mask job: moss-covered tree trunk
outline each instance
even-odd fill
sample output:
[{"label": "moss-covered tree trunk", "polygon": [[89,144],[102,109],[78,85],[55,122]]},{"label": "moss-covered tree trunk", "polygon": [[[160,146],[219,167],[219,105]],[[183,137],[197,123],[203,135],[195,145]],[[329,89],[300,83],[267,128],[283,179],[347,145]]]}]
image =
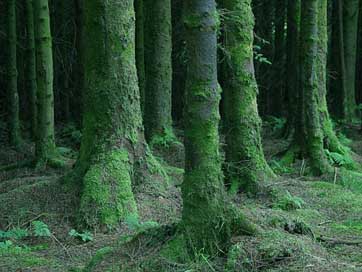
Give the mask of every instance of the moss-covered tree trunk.
[{"label": "moss-covered tree trunk", "polygon": [[[112,228],[117,226],[119,222],[129,216],[137,216],[137,209],[131,185],[140,181],[140,174],[150,175],[151,155],[148,150],[144,135],[135,57],[135,17],[133,1],[129,0],[120,1],[116,0],[91,0],[83,2],[83,24],[82,55],[84,71],[84,101],[83,134],[79,158],[73,171],[67,178],[79,188],[81,193],[80,210],[80,221],[91,227]],[[152,183],[157,183],[156,178]]]},{"label": "moss-covered tree trunk", "polygon": [[37,107],[36,94],[37,90],[36,73],[36,61],[35,48],[34,19],[33,0],[26,0],[26,34],[27,43],[26,65],[25,64],[26,70],[26,88],[29,94],[30,101],[29,102],[31,126],[32,139],[36,140],[37,130]]},{"label": "moss-covered tree trunk", "polygon": [[48,0],[34,0],[35,22],[36,52],[37,78],[37,95],[38,115],[36,149],[37,166],[42,166],[54,159],[56,155],[56,151],[54,129],[54,105],[53,82],[53,67],[52,44],[52,40],[50,28],[50,22]]},{"label": "moss-covered tree trunk", "polygon": [[17,61],[17,32],[16,27],[17,23],[16,10],[16,0],[8,0],[7,3],[7,43],[8,47],[7,58],[7,73],[8,79],[7,89],[8,103],[8,115],[9,137],[9,143],[15,147],[19,147],[21,143],[20,121],[19,118],[19,102],[18,87],[17,80],[18,82]]},{"label": "moss-covered tree trunk", "polygon": [[226,139],[226,160],[227,182],[230,184],[233,191],[240,189],[248,191],[257,192],[260,184],[274,175],[265,160],[261,140],[261,121],[258,113],[257,104],[257,96],[258,90],[254,74],[253,53],[253,36],[254,20],[250,0],[219,0],[220,6],[225,12],[225,18],[223,27],[224,39],[224,47],[227,53],[223,66],[223,75],[227,78],[223,84],[224,96],[225,127]]},{"label": "moss-covered tree trunk", "polygon": [[172,128],[172,115],[171,108],[172,104],[171,100],[172,92],[172,59],[171,55],[172,49],[172,35],[171,31],[172,27],[171,18],[171,0],[146,0],[145,5],[146,18],[145,53],[146,86],[145,95],[145,113],[144,118],[146,137],[149,143],[156,143],[161,139],[172,139],[173,135]]},{"label": "moss-covered tree trunk", "polygon": [[217,39],[216,35],[217,23],[216,4],[214,0],[185,0],[184,5],[184,20],[186,32],[188,63],[188,68],[186,88],[185,131],[185,150],[186,154],[185,177],[182,186],[183,209],[182,218],[182,226],[188,246],[194,253],[219,254],[229,244],[232,231],[234,218],[229,212],[230,206],[226,201],[221,168],[221,160],[219,152],[219,143],[218,126],[220,118],[219,112],[220,90],[217,79]]},{"label": "moss-covered tree trunk", "polygon": [[145,79],[146,81],[145,74],[145,35],[144,31],[145,27],[144,8],[144,0],[135,0],[134,3],[136,18],[136,62],[139,87],[141,99],[141,106],[142,112],[144,112],[145,100]]},{"label": "moss-covered tree trunk", "polygon": [[[301,151],[302,157],[309,160],[312,173],[318,175],[331,173],[333,169],[330,161],[327,157],[327,152],[334,152],[344,156],[349,156],[348,151],[338,140],[332,126],[328,111],[326,99],[326,73],[328,44],[327,23],[327,0],[310,0],[302,2],[302,12],[300,42],[300,65],[301,77],[300,81],[301,87],[301,93],[298,104],[302,104],[302,116],[301,120],[302,130],[296,125],[294,136],[295,142],[298,147],[296,150]],[[303,140],[300,134],[305,135]],[[302,132],[297,133],[298,130]]]},{"label": "moss-covered tree trunk", "polygon": [[358,22],[359,6],[359,0],[343,0],[343,28],[344,48],[342,49],[344,53],[345,67],[345,87],[346,87],[343,99],[343,114],[346,121],[351,122],[356,116],[356,69],[357,43]]}]

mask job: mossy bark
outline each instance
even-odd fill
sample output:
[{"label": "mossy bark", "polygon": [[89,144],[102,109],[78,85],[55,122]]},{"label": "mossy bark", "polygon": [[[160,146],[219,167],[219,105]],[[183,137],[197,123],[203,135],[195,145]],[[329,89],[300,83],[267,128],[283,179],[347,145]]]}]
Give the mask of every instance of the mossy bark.
[{"label": "mossy bark", "polygon": [[227,201],[222,178],[221,161],[219,150],[219,143],[218,126],[220,119],[219,111],[220,93],[220,88],[217,81],[217,39],[216,35],[217,25],[217,19],[216,4],[214,0],[185,0],[184,5],[184,20],[186,32],[188,61],[188,68],[186,90],[185,131],[185,150],[186,156],[185,177],[182,186],[183,209],[181,226],[189,249],[194,253],[219,254],[220,250],[224,250],[230,241],[235,223],[239,218],[230,212],[230,205]]},{"label": "mossy bark", "polygon": [[56,151],[54,131],[54,104],[53,81],[53,67],[52,44],[52,40],[50,28],[50,21],[48,0],[34,0],[35,22],[36,54],[37,76],[37,107],[38,114],[36,148],[35,147],[37,164],[39,166],[45,165],[56,156]]},{"label": "mossy bark", "polygon": [[343,49],[345,62],[345,87],[346,87],[343,99],[343,105],[344,119],[351,123],[356,116],[356,98],[355,94],[356,90],[356,67],[357,45],[358,22],[359,8],[359,0],[343,0],[343,29],[344,45]]},{"label": "mossy bark", "polygon": [[34,19],[33,0],[26,0],[25,6],[26,14],[26,34],[27,32],[26,39],[27,48],[26,61],[26,76],[25,74],[26,82],[26,88],[29,93],[30,102],[29,100],[30,108],[31,132],[33,140],[36,140],[37,130],[37,101],[36,94],[37,90],[36,73],[36,65],[35,44],[34,23]]},{"label": "mossy bark", "polygon": [[9,137],[9,143],[15,147],[19,147],[21,143],[20,121],[19,118],[19,99],[18,88],[17,53],[17,32],[16,28],[17,24],[16,7],[16,0],[8,0],[7,3],[7,43],[8,47],[7,60],[7,78],[8,82],[7,86],[8,106],[8,115]]},{"label": "mossy bark", "polygon": [[172,115],[171,108],[172,104],[171,100],[172,92],[172,41],[171,4],[171,0],[147,0],[144,2],[146,15],[145,56],[146,83],[145,98],[145,110],[144,119],[146,138],[151,144],[159,138],[172,139]]},{"label": "mossy bark", "polygon": [[[327,23],[327,0],[310,0],[302,2],[302,13],[300,43],[301,89],[301,96],[298,103],[302,103],[302,135],[305,135],[305,140],[299,136],[300,133],[294,133],[294,145],[290,150],[294,152],[301,152],[303,157],[309,160],[312,172],[318,175],[331,173],[333,170],[332,166],[326,155],[326,150],[338,153],[345,156],[349,156],[348,151],[339,141],[334,131],[329,115],[326,99],[326,73],[328,44]],[[296,131],[301,130],[296,125]]]},{"label": "mossy bark", "polygon": [[257,97],[258,89],[254,74],[253,53],[253,36],[254,20],[250,0],[219,0],[220,6],[225,12],[225,18],[223,27],[224,39],[224,47],[227,53],[223,66],[223,73],[227,79],[223,84],[226,140],[226,171],[227,180],[233,191],[240,189],[256,193],[262,184],[275,175],[267,164],[264,157],[261,141],[261,120],[258,113],[257,104]]},{"label": "mossy bark", "polygon": [[148,151],[148,147],[145,143],[135,57],[135,18],[133,0],[120,1],[114,0],[108,1],[94,0],[83,2],[83,41],[84,93],[84,106],[83,133],[80,154],[74,170],[67,178],[79,188],[81,193],[80,210],[80,221],[90,227],[111,228],[117,227],[118,223],[130,215],[137,216],[137,209],[132,189],[132,185],[137,183],[141,170],[149,174],[146,164],[150,167],[152,156]]}]

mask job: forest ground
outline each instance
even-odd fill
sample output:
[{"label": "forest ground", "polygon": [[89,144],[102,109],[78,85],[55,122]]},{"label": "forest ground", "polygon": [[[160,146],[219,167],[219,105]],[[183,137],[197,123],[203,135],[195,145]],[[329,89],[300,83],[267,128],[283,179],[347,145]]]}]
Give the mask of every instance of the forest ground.
[{"label": "forest ground", "polygon": [[[59,178],[70,169],[37,171],[27,168],[19,168],[0,172],[0,271],[177,271],[362,271],[362,175],[355,174],[350,175],[345,171],[336,169],[335,178],[331,181],[301,175],[304,168],[304,161],[297,161],[293,167],[282,166],[274,156],[288,147],[288,141],[277,137],[274,131],[278,124],[268,121],[264,131],[264,148],[269,163],[279,176],[270,187],[271,193],[253,198],[242,193],[233,199],[251,221],[259,226],[259,233],[255,236],[233,237],[235,255],[230,254],[230,258],[211,258],[200,254],[193,262],[181,258],[181,252],[173,252],[165,246],[171,238],[171,228],[161,227],[178,222],[182,209],[180,190],[183,172],[183,150],[178,146],[172,147],[166,152],[155,152],[170,177],[170,190],[164,191],[154,188],[135,189],[140,218],[127,218],[119,230],[111,233],[88,233],[79,229],[70,235],[76,215],[77,197],[71,192],[66,192],[58,182]],[[58,146],[64,146],[59,150],[70,159],[70,164],[75,161],[79,133],[73,128],[67,127],[58,128]],[[25,145],[22,152],[16,152],[8,148],[0,148],[0,165],[27,160],[32,155],[32,145]],[[342,128],[350,141],[344,136],[342,140],[356,153],[355,158],[359,161],[362,154],[362,138],[358,127]],[[227,270],[231,265],[235,270]]]}]

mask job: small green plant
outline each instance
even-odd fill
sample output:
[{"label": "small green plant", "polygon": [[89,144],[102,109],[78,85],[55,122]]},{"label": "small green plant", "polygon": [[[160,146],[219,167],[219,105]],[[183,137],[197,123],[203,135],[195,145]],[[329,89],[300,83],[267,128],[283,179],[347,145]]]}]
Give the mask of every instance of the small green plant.
[{"label": "small green plant", "polygon": [[337,167],[342,167],[344,166],[353,164],[353,161],[349,154],[342,154],[334,152],[330,152],[329,150],[325,150],[325,153],[327,157],[331,164],[335,165]]},{"label": "small green plant", "polygon": [[291,195],[289,191],[286,191],[286,192],[283,196],[279,198],[275,204],[274,203],[273,207],[276,208],[283,210],[288,211],[294,210],[301,209],[305,204],[304,200],[298,197]]},{"label": "small green plant", "polygon": [[290,167],[287,167],[285,166],[281,163],[275,160],[271,160],[270,165],[270,166],[275,173],[278,174],[287,174],[292,172],[294,170]]},{"label": "small green plant", "polygon": [[80,239],[84,242],[94,241],[93,240],[93,236],[90,232],[86,231],[82,233],[80,233],[74,229],[73,229],[69,232],[69,236]]},{"label": "small green plant", "polygon": [[50,237],[51,235],[51,233],[49,229],[48,225],[41,221],[33,221],[32,224],[34,235],[37,237]]},{"label": "small green plant", "polygon": [[254,58],[257,62],[262,63],[269,65],[273,64],[272,63],[272,62],[268,60],[269,59],[265,57],[261,52],[261,46],[257,45],[255,45],[253,46],[254,52]]},{"label": "small green plant", "polygon": [[0,229],[0,240],[5,239],[20,240],[30,235],[26,229],[18,228],[14,228],[14,229],[7,231],[1,231]]},{"label": "small green plant", "polygon": [[146,230],[151,228],[158,227],[159,225],[158,223],[153,221],[149,221],[142,223],[139,222],[139,219],[137,215],[128,215],[130,216],[126,217],[125,222],[129,229],[136,232],[142,232]]}]

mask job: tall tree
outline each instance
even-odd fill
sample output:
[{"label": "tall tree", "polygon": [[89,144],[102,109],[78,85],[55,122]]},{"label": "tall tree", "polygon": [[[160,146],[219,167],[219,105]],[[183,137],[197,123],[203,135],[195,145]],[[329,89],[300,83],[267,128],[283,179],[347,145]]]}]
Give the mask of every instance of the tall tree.
[{"label": "tall tree", "polygon": [[297,106],[299,87],[298,81],[299,71],[298,53],[299,49],[300,16],[301,0],[288,0],[287,9],[287,27],[286,50],[286,93],[288,104],[287,121],[286,130],[283,136],[289,136],[293,134],[293,126],[297,119],[298,111]]},{"label": "tall tree", "polygon": [[16,0],[8,0],[7,3],[7,38],[8,50],[7,59],[8,87],[7,93],[8,95],[8,108],[9,116],[8,120],[9,130],[9,136],[10,144],[16,147],[19,147],[21,140],[20,124],[19,115],[19,103],[18,86],[17,82],[18,78],[17,65],[17,32],[16,27],[17,23],[16,10]]},{"label": "tall tree", "polygon": [[26,12],[26,34],[27,43],[26,66],[25,64],[26,70],[26,89],[28,90],[29,94],[30,101],[29,101],[31,124],[31,131],[33,139],[36,139],[37,129],[37,109],[36,94],[37,90],[36,73],[36,61],[35,48],[34,19],[33,0],[26,0],[26,4],[25,8]]},{"label": "tall tree", "polygon": [[261,121],[258,113],[257,104],[257,97],[258,89],[254,74],[253,53],[253,38],[254,20],[250,0],[219,0],[220,7],[224,9],[225,14],[223,23],[224,43],[226,54],[223,66],[223,74],[227,79],[223,82],[225,123],[226,141],[226,150],[227,182],[231,184],[233,191],[241,188],[248,191],[257,192],[260,186],[260,182],[265,181],[274,175],[265,160],[261,141]]},{"label": "tall tree", "polygon": [[195,252],[203,251],[209,254],[219,254],[228,244],[233,231],[243,229],[240,225],[239,217],[232,213],[231,204],[227,203],[222,177],[221,162],[219,151],[219,143],[218,126],[220,118],[219,113],[220,89],[217,79],[217,39],[216,4],[214,0],[185,0],[184,5],[184,20],[186,32],[188,63],[186,90],[185,117],[185,148],[186,156],[185,177],[182,186],[183,209],[182,222],[186,240],[190,248]]},{"label": "tall tree", "polygon": [[171,19],[171,0],[145,0],[146,20],[146,31],[145,40],[146,58],[145,56],[146,63],[145,67],[146,73],[145,108],[145,116],[144,114],[146,138],[151,144],[160,138],[168,139],[173,137],[171,108],[172,104],[171,100],[172,96],[172,59],[171,55],[172,49],[172,35],[171,30],[172,26]]},{"label": "tall tree", "polygon": [[[326,100],[326,63],[328,46],[327,41],[327,0],[307,0],[302,2],[301,28],[300,41],[300,68],[301,78],[300,82],[301,86],[298,104],[299,104],[300,122],[295,122],[294,144],[298,145],[290,150],[293,152],[298,151],[305,158],[309,160],[312,172],[318,175],[332,172],[332,168],[327,156],[326,152],[334,152],[342,155],[349,156],[348,150],[341,144],[335,134],[329,115]],[[287,158],[294,157],[288,154]]]},{"label": "tall tree", "polygon": [[282,117],[285,113],[285,79],[285,37],[286,37],[285,32],[286,13],[287,1],[285,0],[274,0],[275,10],[275,15],[274,22],[275,27],[274,42],[274,53],[272,63],[272,78],[271,76],[272,85],[270,90],[268,93],[268,100],[270,100],[271,106],[270,112],[275,116]]},{"label": "tall tree", "polygon": [[36,53],[37,77],[37,94],[38,116],[36,150],[37,167],[42,167],[48,163],[53,163],[56,159],[56,150],[54,130],[54,105],[53,82],[53,67],[52,44],[52,40],[50,28],[50,21],[48,0],[34,0],[35,20]]},{"label": "tall tree", "polygon": [[[129,0],[122,1],[114,0],[90,0],[83,2],[83,20],[82,53],[84,72],[84,100],[83,133],[79,158],[72,173],[66,177],[65,181],[76,186],[81,191],[80,212],[80,221],[91,227],[111,228],[117,226],[120,221],[130,215],[137,216],[137,209],[131,185],[138,185],[152,174],[149,167],[155,164],[155,160],[150,153],[145,141],[136,68],[135,53],[135,17],[133,1]],[[153,185],[157,182],[156,178],[151,181]]]},{"label": "tall tree", "polygon": [[343,116],[348,122],[352,122],[353,118],[356,117],[356,70],[357,44],[358,23],[359,5],[359,0],[343,0],[343,35],[344,41],[343,43],[344,47],[340,49],[343,50],[344,54],[345,66],[345,87],[346,87],[343,99]]}]

